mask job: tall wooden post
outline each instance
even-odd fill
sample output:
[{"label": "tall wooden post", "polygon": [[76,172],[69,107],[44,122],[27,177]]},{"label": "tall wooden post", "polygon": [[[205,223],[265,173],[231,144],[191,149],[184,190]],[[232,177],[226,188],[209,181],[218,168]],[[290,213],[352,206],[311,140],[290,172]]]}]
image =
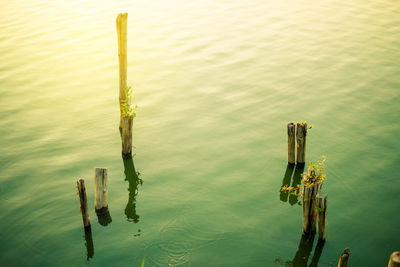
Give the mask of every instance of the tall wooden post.
[{"label": "tall wooden post", "polygon": [[348,248],[346,248],[342,253],[339,259],[338,266],[339,267],[347,267],[348,260],[350,255],[350,249]]},{"label": "tall wooden post", "polygon": [[327,196],[325,196],[324,201],[321,196],[317,198],[318,216],[318,234],[319,240],[325,240],[326,234],[325,236],[326,225],[326,221],[327,201]]},{"label": "tall wooden post", "polygon": [[80,201],[80,208],[82,215],[83,222],[85,229],[91,228],[90,227],[90,220],[88,210],[87,198],[84,180],[83,179],[79,179],[81,180],[77,181],[77,185],[78,193]]},{"label": "tall wooden post", "polygon": [[108,185],[107,168],[95,168],[94,182],[95,192],[95,209],[96,213],[103,213],[107,211],[108,207]]},{"label": "tall wooden post", "polygon": [[[128,13],[120,13],[117,17],[116,21],[118,40],[118,46],[119,68],[119,100],[120,108],[126,96],[125,92],[127,89],[127,19]],[[120,111],[121,115],[119,129],[122,134],[122,110]]]},{"label": "tall wooden post", "polygon": [[306,139],[307,131],[307,123],[303,122],[299,123],[297,123],[296,133],[297,145],[297,164],[304,164],[305,162]]},{"label": "tall wooden post", "polygon": [[287,128],[287,133],[288,151],[288,163],[291,164],[295,164],[295,124],[293,123],[288,123]]},{"label": "tall wooden post", "polygon": [[389,264],[388,262],[388,267],[400,267],[400,251],[396,251],[392,253],[390,257]]}]

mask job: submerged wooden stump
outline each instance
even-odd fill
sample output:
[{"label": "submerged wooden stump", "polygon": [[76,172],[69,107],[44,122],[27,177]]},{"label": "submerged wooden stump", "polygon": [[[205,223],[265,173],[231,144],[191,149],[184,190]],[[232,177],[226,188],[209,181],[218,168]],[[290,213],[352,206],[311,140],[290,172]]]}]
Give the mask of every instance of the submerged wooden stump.
[{"label": "submerged wooden stump", "polygon": [[396,251],[392,253],[390,257],[389,264],[388,262],[388,267],[400,267],[400,251]]},{"label": "submerged wooden stump", "polygon": [[80,201],[80,208],[82,215],[83,222],[85,229],[91,228],[90,227],[90,220],[88,210],[87,198],[84,180],[83,179],[79,179],[81,180],[77,181],[77,185],[78,193]]},{"label": "submerged wooden stump", "polygon": [[288,123],[287,128],[287,133],[288,151],[288,163],[291,164],[295,164],[295,124],[293,123]]},{"label": "submerged wooden stump", "polygon": [[347,267],[348,260],[350,255],[350,249],[348,248],[346,248],[342,253],[339,259],[338,267]]},{"label": "submerged wooden stump", "polygon": [[297,164],[304,164],[305,162],[306,139],[307,131],[307,123],[303,122],[299,123],[297,123],[296,133],[297,147]]},{"label": "submerged wooden stump", "polygon": [[326,236],[325,232],[326,228],[326,221],[327,201],[327,197],[326,195],[324,199],[323,200],[321,196],[317,198],[318,216],[318,236],[319,240],[325,240]]},{"label": "submerged wooden stump", "polygon": [[108,183],[107,168],[95,168],[94,182],[95,192],[95,209],[96,213],[103,213],[107,211],[108,209]]},{"label": "submerged wooden stump", "polygon": [[129,116],[127,117],[122,117],[122,125],[121,123],[122,129],[122,136],[121,134],[122,142],[122,154],[123,158],[128,158],[132,156],[132,133],[133,121],[133,117]]}]

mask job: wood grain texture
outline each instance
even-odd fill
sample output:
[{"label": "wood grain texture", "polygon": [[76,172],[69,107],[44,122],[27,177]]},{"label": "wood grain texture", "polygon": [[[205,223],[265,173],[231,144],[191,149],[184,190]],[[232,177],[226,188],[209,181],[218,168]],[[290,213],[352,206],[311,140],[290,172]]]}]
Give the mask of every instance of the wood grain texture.
[{"label": "wood grain texture", "polygon": [[[117,17],[116,22],[118,41],[118,47],[119,69],[119,99],[120,107],[125,99],[125,91],[127,88],[127,19],[128,13],[120,13]],[[122,115],[122,110],[119,129],[121,133]]]},{"label": "wood grain texture", "polygon": [[296,131],[297,149],[297,163],[299,164],[303,164],[305,163],[306,143],[307,127],[307,123],[297,123]]},{"label": "wood grain texture", "polygon": [[318,239],[321,240],[325,240],[326,236],[326,221],[327,201],[327,196],[324,197],[326,198],[319,197],[317,198],[318,216]]},{"label": "wood grain texture", "polygon": [[125,159],[132,156],[132,135],[133,121],[133,117],[122,117],[122,122],[121,126],[122,132],[121,131],[122,143],[122,155]]},{"label": "wood grain texture", "polygon": [[77,185],[78,193],[80,201],[80,208],[82,216],[83,222],[85,228],[90,227],[90,221],[88,209],[87,198],[84,180],[83,179],[79,179],[81,180],[77,181]]},{"label": "wood grain texture", "polygon": [[293,123],[288,123],[287,128],[287,133],[288,151],[288,163],[291,164],[295,164],[295,124]]},{"label": "wood grain texture", "polygon": [[107,168],[102,168],[96,167],[94,170],[95,174],[94,176],[95,198],[95,208],[96,212],[99,212],[107,209],[108,207],[108,177]]}]

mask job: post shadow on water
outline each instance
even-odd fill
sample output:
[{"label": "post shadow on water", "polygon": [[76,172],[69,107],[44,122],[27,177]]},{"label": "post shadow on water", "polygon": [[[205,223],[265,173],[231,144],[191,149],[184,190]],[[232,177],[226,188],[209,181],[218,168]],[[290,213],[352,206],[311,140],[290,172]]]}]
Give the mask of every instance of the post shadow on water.
[{"label": "post shadow on water", "polygon": [[129,158],[123,158],[125,178],[125,181],[128,181],[129,185],[128,189],[129,193],[128,203],[127,204],[125,210],[125,214],[127,218],[127,220],[135,223],[139,222],[139,216],[136,212],[136,197],[138,194],[138,186],[143,184],[143,180],[139,178],[139,172],[136,172],[134,165],[133,158],[131,157],[127,157]]},{"label": "post shadow on water", "polygon": [[[302,175],[302,174],[304,170],[304,164],[297,164],[296,166],[292,164],[288,164],[286,169],[282,183],[281,189],[285,186],[289,186],[291,182],[291,180],[293,180],[291,185],[291,186],[295,188],[301,183]],[[280,200],[284,202],[288,202],[292,205],[299,203],[298,196],[294,194],[289,194],[289,191],[285,190],[281,190],[280,193]],[[292,178],[292,173],[293,175],[293,179]]]},{"label": "post shadow on water", "polygon": [[94,248],[92,236],[91,227],[90,226],[88,227],[84,227],[85,241],[86,250],[87,254],[87,261],[89,261],[89,259],[93,258],[94,254]]},{"label": "post shadow on water", "polygon": [[[313,247],[314,239],[315,235],[307,236],[303,234],[302,235],[298,250],[292,262],[292,266],[295,267],[307,267],[308,260],[311,253]],[[310,263],[309,267],[317,267],[320,258],[322,253],[325,242],[324,240],[318,240],[317,244],[315,248],[313,256]]]},{"label": "post shadow on water", "polygon": [[[297,164],[294,171],[293,177],[293,181],[291,186],[294,188],[301,184],[302,176],[304,169],[305,165],[303,164]],[[298,195],[290,194],[289,197],[289,204],[293,205],[292,206],[297,203],[301,203],[299,201],[299,197]]]},{"label": "post shadow on water", "polygon": [[[282,183],[281,189],[286,185],[289,186],[291,181],[291,179],[294,169],[294,165],[290,164],[288,164],[286,169]],[[280,190],[280,200],[287,203],[288,197],[289,192],[287,190]]]}]

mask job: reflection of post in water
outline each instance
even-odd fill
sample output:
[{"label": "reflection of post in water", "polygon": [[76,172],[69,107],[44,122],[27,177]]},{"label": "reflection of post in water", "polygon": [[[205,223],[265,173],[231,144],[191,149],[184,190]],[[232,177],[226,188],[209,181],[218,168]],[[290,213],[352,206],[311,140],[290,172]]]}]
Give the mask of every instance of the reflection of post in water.
[{"label": "reflection of post in water", "polygon": [[[290,164],[288,164],[286,170],[282,183],[281,189],[285,186],[289,186],[290,184],[290,183],[294,168],[294,165]],[[284,202],[287,202],[289,192],[286,190],[281,190],[280,193],[280,200]]]},{"label": "reflection of post in water", "polygon": [[96,216],[97,214],[99,224],[103,226],[106,226],[112,222],[112,219],[108,208],[100,212],[97,212],[96,210]]},{"label": "reflection of post in water", "polygon": [[303,234],[301,238],[297,253],[296,254],[292,262],[292,266],[295,267],[307,267],[307,262],[313,247],[314,235],[308,237]]},{"label": "reflection of post in water", "polygon": [[318,262],[322,253],[322,252],[325,242],[324,240],[318,240],[318,242],[316,248],[315,248],[313,257],[310,265],[308,266],[311,267],[316,267],[318,266]]},{"label": "reflection of post in water", "polygon": [[[298,249],[294,258],[292,262],[290,262],[292,267],[307,267],[308,260],[312,250],[313,246],[314,239],[314,235],[308,236],[307,236],[303,234],[302,235]],[[314,253],[310,264],[309,267],[316,267],[318,266],[318,262],[321,256],[325,242],[326,241],[320,240],[318,240],[318,242],[314,251]]]},{"label": "reflection of post in water", "polygon": [[138,193],[138,184],[142,185],[143,183],[142,179],[139,178],[139,174],[136,172],[133,161],[132,157],[128,157],[130,158],[123,159],[125,176],[125,180],[129,182],[129,187],[128,189],[129,193],[129,197],[127,205],[125,209],[125,213],[127,217],[128,221],[132,221],[136,224],[139,220],[139,215],[136,214],[136,197]]},{"label": "reflection of post in water", "polygon": [[[293,176],[293,181],[291,187],[295,188],[299,185],[301,184],[302,176],[304,169],[304,165],[302,164],[297,164]],[[289,203],[292,205],[299,203],[298,198],[298,194],[292,194],[292,191],[291,194],[289,196]]]},{"label": "reflection of post in water", "polygon": [[94,253],[94,249],[92,237],[91,227],[89,226],[88,228],[84,228],[85,238],[85,244],[87,252],[87,260],[90,260],[88,259],[93,258]]}]

